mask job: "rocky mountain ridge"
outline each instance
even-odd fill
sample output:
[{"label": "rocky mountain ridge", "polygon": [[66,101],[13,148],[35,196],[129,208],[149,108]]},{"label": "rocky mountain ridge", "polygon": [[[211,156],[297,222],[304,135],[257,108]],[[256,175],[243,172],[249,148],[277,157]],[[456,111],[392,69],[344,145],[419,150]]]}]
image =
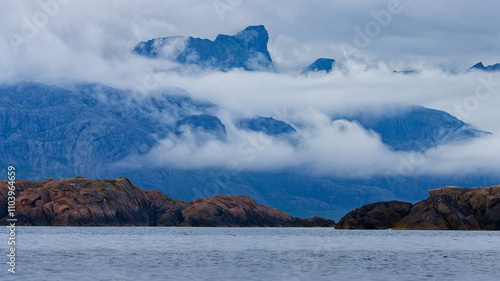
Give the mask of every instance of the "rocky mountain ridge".
[{"label": "rocky mountain ridge", "polygon": [[268,33],[264,26],[260,25],[256,26],[250,26],[232,36],[220,34],[213,40],[179,36],[157,38],[137,44],[132,52],[139,55],[151,58],[156,58],[169,60],[182,64],[188,64],[197,65],[203,68],[209,68],[227,71],[236,68],[252,71],[257,70],[274,70],[273,62],[267,48],[269,37]]},{"label": "rocky mountain ridge", "polygon": [[499,63],[492,65],[484,66],[484,65],[481,61],[470,68],[469,67],[469,71],[472,70],[479,70],[489,72],[493,72],[500,71],[500,63]]}]

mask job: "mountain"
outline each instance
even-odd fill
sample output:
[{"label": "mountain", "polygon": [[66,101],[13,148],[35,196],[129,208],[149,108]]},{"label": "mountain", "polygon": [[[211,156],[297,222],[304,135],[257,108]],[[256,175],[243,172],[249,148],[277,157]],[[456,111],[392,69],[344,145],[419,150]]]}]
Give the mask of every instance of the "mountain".
[{"label": "mountain", "polygon": [[[116,89],[97,84],[84,84],[72,86],[66,89],[42,84],[30,83],[21,83],[0,88],[0,149],[11,152],[0,154],[0,163],[15,163],[24,170],[28,179],[45,175],[53,177],[66,177],[70,175],[88,174],[93,175],[98,171],[107,173],[110,164],[123,159],[129,155],[141,155],[146,153],[157,144],[158,140],[174,133],[176,128],[176,122],[201,113],[209,113],[214,106],[208,103],[196,102],[178,93],[153,95],[143,99],[136,99],[130,92]],[[162,118],[167,114],[169,118]]]},{"label": "mountain", "polygon": [[420,73],[418,72],[420,71],[409,69],[411,70],[393,70],[393,73],[399,74],[412,75]]},{"label": "mountain", "polygon": [[395,150],[418,151],[424,151],[430,148],[446,143],[460,141],[466,141],[489,133],[474,129],[470,125],[443,111],[416,106],[405,108],[400,108],[380,114],[375,114],[369,111],[346,117],[335,117],[332,119],[346,119],[352,121],[357,122],[366,129],[371,130],[379,134],[383,143]]},{"label": "mountain", "polygon": [[264,26],[260,25],[256,26],[250,26],[233,36],[220,34],[213,40],[178,36],[158,38],[137,44],[132,52],[139,55],[151,58],[157,58],[170,60],[182,64],[192,64],[197,65],[203,68],[211,68],[226,71],[236,68],[240,68],[251,71],[274,70],[273,62],[267,48],[269,37],[268,33]]},{"label": "mountain", "polygon": [[[483,175],[471,176],[456,175],[443,177],[433,176],[395,177],[383,176],[369,178],[349,179],[307,174],[303,169],[266,172],[244,171],[234,173],[225,168],[205,168],[186,170],[145,164],[134,160],[150,154],[163,139],[183,142],[185,137],[193,137],[198,144],[210,140],[219,140],[223,142],[231,137],[224,124],[217,116],[217,105],[189,98],[180,90],[170,89],[144,97],[137,97],[130,92],[98,84],[67,85],[62,87],[36,83],[18,83],[0,86],[0,151],[0,166],[15,165],[19,179],[40,180],[50,177],[57,179],[81,176],[89,178],[111,178],[126,177],[147,190],[156,189],[175,198],[186,201],[220,194],[245,195],[252,197],[256,202],[286,211],[294,216],[308,217],[315,216],[338,218],[356,206],[378,201],[401,200],[415,201],[423,199],[429,189],[447,185],[477,186],[491,185],[498,182],[498,178]],[[348,116],[336,116],[331,119],[345,118],[354,121],[381,135],[383,141],[393,149],[418,150],[453,141],[463,141],[482,134],[445,112],[418,107],[391,112],[379,113],[375,112]],[[232,121],[236,126],[244,130],[261,132],[276,138],[299,135],[301,128],[270,117],[256,117]]]},{"label": "mountain", "polygon": [[319,58],[303,70],[303,73],[316,72],[324,71],[327,73],[331,72],[334,67],[336,66],[336,62],[334,59],[324,58]]},{"label": "mountain", "polygon": [[190,116],[176,122],[176,135],[182,135],[186,129],[189,129],[191,133],[194,133],[198,139],[204,140],[211,139],[217,139],[225,142],[227,139],[227,135],[225,126],[222,123],[216,116],[205,114],[196,115]]},{"label": "mountain", "polygon": [[[80,178],[76,178],[56,180],[48,179],[42,182],[19,181],[16,185],[16,213],[17,225],[56,226],[209,226],[213,227],[222,226],[263,226],[272,227],[323,226],[327,227],[334,226],[335,221],[314,217],[305,219],[292,217],[285,212],[256,203],[253,199],[247,196],[218,195],[210,198],[197,199],[187,202],[171,199],[166,195],[154,190],[145,191],[134,185],[126,178],[120,178],[113,180],[99,180]],[[8,214],[7,210],[9,186],[7,181],[0,181],[0,225],[8,225]]]},{"label": "mountain", "polygon": [[238,127],[242,129],[247,130],[258,132],[262,132],[268,135],[274,135],[291,134],[297,131],[290,125],[282,121],[275,119],[271,117],[263,117],[259,116],[254,118],[247,118],[239,120]]},{"label": "mountain", "polygon": [[481,61],[470,68],[469,67],[469,71],[472,70],[480,70],[490,72],[500,71],[500,63],[494,64],[495,65],[490,65],[485,67],[483,63]]}]

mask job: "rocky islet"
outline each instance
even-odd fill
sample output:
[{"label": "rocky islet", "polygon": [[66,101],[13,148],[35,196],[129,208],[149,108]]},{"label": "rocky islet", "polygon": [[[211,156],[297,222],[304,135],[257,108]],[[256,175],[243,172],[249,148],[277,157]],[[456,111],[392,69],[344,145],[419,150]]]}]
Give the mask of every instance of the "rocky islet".
[{"label": "rocky islet", "polygon": [[[240,226],[251,227],[293,227],[334,226],[335,221],[316,217],[303,219],[295,218],[284,212],[258,203],[249,196],[237,195],[217,195],[209,198],[195,199],[190,202],[175,200],[156,190],[143,190],[133,184],[126,178],[119,178],[115,180],[98,180],[79,177],[75,178],[56,180],[48,179],[42,182],[20,181],[16,184],[16,217],[19,225],[46,226],[195,226],[228,227]],[[0,181],[0,224],[7,225],[8,181]]]},{"label": "rocky islet", "polygon": [[396,229],[421,230],[500,230],[500,185],[490,187],[467,188],[457,187],[445,187],[428,191],[430,197],[415,204],[396,201],[367,204],[350,212],[337,223],[336,228],[343,229],[385,229],[389,228]]}]

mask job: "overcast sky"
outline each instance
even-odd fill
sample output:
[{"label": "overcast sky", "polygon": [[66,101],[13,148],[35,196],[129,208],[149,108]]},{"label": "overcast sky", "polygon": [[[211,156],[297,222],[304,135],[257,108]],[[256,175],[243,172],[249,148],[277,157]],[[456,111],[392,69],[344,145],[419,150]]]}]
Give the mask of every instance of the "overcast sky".
[{"label": "overcast sky", "polygon": [[[353,1],[319,0],[310,1],[296,0],[269,1],[259,0],[151,0],[143,1],[51,0],[29,1],[7,0],[2,2],[0,32],[11,44],[2,43],[3,49],[12,44],[12,33],[23,36],[23,28],[26,24],[25,19],[32,23],[43,23],[30,41],[19,45],[21,53],[29,48],[28,44],[40,48],[49,48],[53,45],[63,45],[70,49],[98,53],[101,57],[119,58],[131,50],[136,42],[162,36],[182,35],[213,39],[220,33],[233,35],[249,25],[264,24],[270,33],[269,48],[274,59],[285,68],[305,65],[319,57],[330,57],[343,60],[347,54],[355,52],[369,60],[385,61],[399,67],[428,66],[437,66],[454,71],[461,71],[480,61],[489,64],[500,62],[498,51],[500,47],[500,2],[495,0],[473,1],[462,0],[444,1],[422,0],[379,0]],[[47,3],[49,17],[45,26],[44,16],[39,14],[45,10],[36,2]],[[369,44],[359,44],[360,30],[369,40]]]},{"label": "overcast sky", "polygon": [[[378,174],[389,170],[396,173],[402,159],[409,159],[411,155],[391,151],[381,143],[378,137],[352,123],[331,122],[327,114],[414,104],[444,110],[482,130],[493,132],[492,136],[465,144],[439,147],[426,153],[415,171],[420,173],[496,171],[500,168],[500,129],[498,109],[500,102],[500,74],[489,76],[484,73],[463,73],[468,68],[480,60],[487,65],[500,62],[500,16],[500,1],[432,1],[428,0],[374,1],[334,1],[330,0],[298,1],[229,0],[65,1],[61,0],[19,1],[2,1],[0,15],[0,82],[29,80],[57,84],[80,82],[98,82],[116,87],[134,89],[143,85],[144,78],[153,76],[158,83],[154,90],[176,87],[186,90],[192,97],[211,101],[220,106],[218,114],[231,135],[227,144],[212,143],[204,147],[192,147],[194,142],[166,140],[153,151],[151,161],[180,168],[207,166],[225,167],[232,159],[247,169],[267,169],[288,167],[291,163],[308,164],[317,171],[325,174],[358,176]],[[133,56],[130,52],[138,42],[158,37],[180,35],[214,39],[219,34],[235,34],[247,26],[265,24],[270,36],[269,49],[280,73],[250,73],[241,71],[198,73],[169,71],[170,63]],[[259,151],[251,161],[238,150],[243,142],[258,141],[261,136],[237,130],[232,123],[239,117],[270,116],[293,123],[309,124],[308,129],[299,132],[304,138],[300,150],[276,139],[266,139],[265,152]],[[303,76],[293,72],[306,66],[320,56],[334,58],[344,63],[345,69],[326,75]],[[422,69],[419,75],[394,75],[392,69]],[[489,92],[479,100],[475,94],[478,87]],[[464,114],[456,107],[468,108]]]}]

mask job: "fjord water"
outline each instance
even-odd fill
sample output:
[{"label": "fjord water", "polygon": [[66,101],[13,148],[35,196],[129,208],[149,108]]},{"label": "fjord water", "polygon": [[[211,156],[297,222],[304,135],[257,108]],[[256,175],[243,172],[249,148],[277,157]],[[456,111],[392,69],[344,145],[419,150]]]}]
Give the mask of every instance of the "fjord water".
[{"label": "fjord water", "polygon": [[[17,264],[15,276],[8,274],[9,280],[243,280],[247,281],[254,280],[499,280],[498,264],[500,257],[500,232],[482,231],[406,231],[384,230],[336,230],[332,228],[199,228],[121,227],[19,227],[17,234]],[[7,253],[7,243],[2,243],[1,252]],[[0,276],[7,276],[7,265],[3,264],[3,272]]]}]

